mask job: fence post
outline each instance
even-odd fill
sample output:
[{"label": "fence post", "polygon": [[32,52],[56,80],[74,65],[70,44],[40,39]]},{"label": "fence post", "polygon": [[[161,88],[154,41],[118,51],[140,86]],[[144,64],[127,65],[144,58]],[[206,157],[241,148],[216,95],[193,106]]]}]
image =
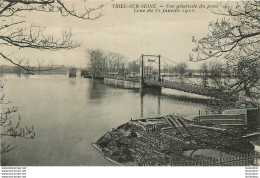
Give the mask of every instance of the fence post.
[{"label": "fence post", "polygon": [[242,161],[243,159],[243,165],[241,166],[246,166],[246,164],[245,153],[242,153],[242,158],[243,156]]},{"label": "fence post", "polygon": [[209,162],[209,166],[212,166],[212,160],[213,160],[210,156]]},{"label": "fence post", "polygon": [[252,165],[250,163],[250,156],[248,152],[247,155],[247,166],[248,166]]},{"label": "fence post", "polygon": [[254,164],[253,163],[253,157],[254,157],[251,151],[250,154],[250,163],[253,167]]},{"label": "fence post", "polygon": [[241,155],[242,166],[244,166],[244,154],[242,152]]},{"label": "fence post", "polygon": [[222,158],[220,156],[219,161],[219,165],[222,166],[222,162],[221,164]]},{"label": "fence post", "polygon": [[247,155],[248,154],[244,153],[244,165],[247,166]]},{"label": "fence post", "polygon": [[233,161],[233,162],[232,166],[236,166],[237,159],[236,156],[232,156],[231,158]]},{"label": "fence post", "polygon": [[254,158],[255,162],[256,163],[254,163],[257,167],[259,158],[259,153],[255,152]]},{"label": "fence post", "polygon": [[252,160],[252,165],[256,165],[254,163],[255,152],[251,152]]},{"label": "fence post", "polygon": [[236,163],[235,161],[235,166],[238,166],[238,155],[236,153],[235,157]]},{"label": "fence post", "polygon": [[241,153],[239,153],[238,156],[238,163],[239,165],[237,166],[242,166],[241,163],[242,162],[241,159]]}]

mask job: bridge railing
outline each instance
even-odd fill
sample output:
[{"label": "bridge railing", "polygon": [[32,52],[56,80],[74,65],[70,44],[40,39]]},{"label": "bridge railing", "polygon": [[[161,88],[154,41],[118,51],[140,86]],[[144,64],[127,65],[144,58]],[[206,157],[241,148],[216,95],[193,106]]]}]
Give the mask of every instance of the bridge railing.
[{"label": "bridge railing", "polygon": [[203,95],[209,96],[224,95],[229,93],[223,90],[208,86],[204,86],[196,84],[180,82],[172,81],[167,80],[161,81],[146,79],[144,80],[147,85],[153,85],[158,86],[175,89],[187,92]]}]

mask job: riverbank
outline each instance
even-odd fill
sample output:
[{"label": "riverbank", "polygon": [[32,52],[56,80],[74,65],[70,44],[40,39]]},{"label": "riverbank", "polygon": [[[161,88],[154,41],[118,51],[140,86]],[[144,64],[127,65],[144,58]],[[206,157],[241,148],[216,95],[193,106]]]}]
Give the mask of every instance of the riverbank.
[{"label": "riverbank", "polygon": [[[212,165],[216,166],[225,164],[230,166],[235,165],[255,165],[260,155],[254,150],[255,146],[243,137],[234,135],[233,132],[227,129],[217,129],[209,127],[200,127],[191,121],[176,115],[166,115],[168,116],[155,118],[132,120],[108,132],[95,143],[96,148],[107,158],[121,165],[142,166],[183,166],[202,165],[207,166]],[[199,149],[202,154],[195,154]],[[203,152],[207,153],[209,154],[203,154]],[[217,152],[220,156],[216,155]]]}]

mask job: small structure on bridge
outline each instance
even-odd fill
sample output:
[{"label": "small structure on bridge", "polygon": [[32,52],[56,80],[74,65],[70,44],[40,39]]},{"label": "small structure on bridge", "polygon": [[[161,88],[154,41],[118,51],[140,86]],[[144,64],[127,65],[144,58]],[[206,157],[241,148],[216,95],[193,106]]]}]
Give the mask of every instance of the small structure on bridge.
[{"label": "small structure on bridge", "polygon": [[[153,59],[148,59],[148,62],[155,62],[158,58],[158,73],[157,78],[158,76],[157,80],[160,81],[161,81],[161,76],[160,78],[161,72],[161,64],[160,66],[161,60],[161,56],[159,55],[146,55],[142,54],[141,57],[141,67],[140,71],[141,79],[140,78],[141,86],[142,88],[149,87],[145,82],[145,78],[151,79],[152,78],[154,73],[152,72],[154,72],[153,67],[149,66],[144,66],[144,58],[147,57],[151,58]],[[159,86],[153,86],[153,88],[157,88],[161,89],[161,87]]]},{"label": "small structure on bridge", "polygon": [[76,77],[76,75],[77,69],[75,68],[70,68],[68,72],[68,76],[71,78],[72,77]]},{"label": "small structure on bridge", "polygon": [[130,77],[131,78],[139,78],[140,76],[138,72],[131,72]]},{"label": "small structure on bridge", "polygon": [[143,75],[144,78],[152,78],[153,74],[153,67],[149,66],[145,66],[143,70],[144,74]]}]

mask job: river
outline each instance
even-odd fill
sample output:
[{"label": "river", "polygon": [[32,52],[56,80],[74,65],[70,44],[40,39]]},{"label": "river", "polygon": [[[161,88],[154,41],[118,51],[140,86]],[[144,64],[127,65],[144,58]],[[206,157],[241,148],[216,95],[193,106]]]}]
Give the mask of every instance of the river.
[{"label": "river", "polygon": [[[35,139],[30,139],[6,137],[1,138],[3,142],[10,142],[17,146],[14,150],[2,155],[1,160],[2,165],[46,166],[103,166],[114,165],[101,156],[91,144],[105,133],[113,128],[130,120],[131,118],[150,117],[175,113],[184,115],[190,118],[197,116],[199,110],[205,108],[205,98],[194,95],[169,89],[162,89],[161,93],[149,91],[140,91],[137,83],[117,81],[110,79],[103,81],[81,78],[69,78],[64,75],[33,75],[19,78],[15,75],[8,74],[2,77],[2,81],[6,80],[4,91],[6,99],[12,102],[8,105],[20,107],[13,119],[15,124],[19,114],[22,120],[21,126],[33,126],[36,134]],[[9,106],[3,105],[2,108]]]}]

